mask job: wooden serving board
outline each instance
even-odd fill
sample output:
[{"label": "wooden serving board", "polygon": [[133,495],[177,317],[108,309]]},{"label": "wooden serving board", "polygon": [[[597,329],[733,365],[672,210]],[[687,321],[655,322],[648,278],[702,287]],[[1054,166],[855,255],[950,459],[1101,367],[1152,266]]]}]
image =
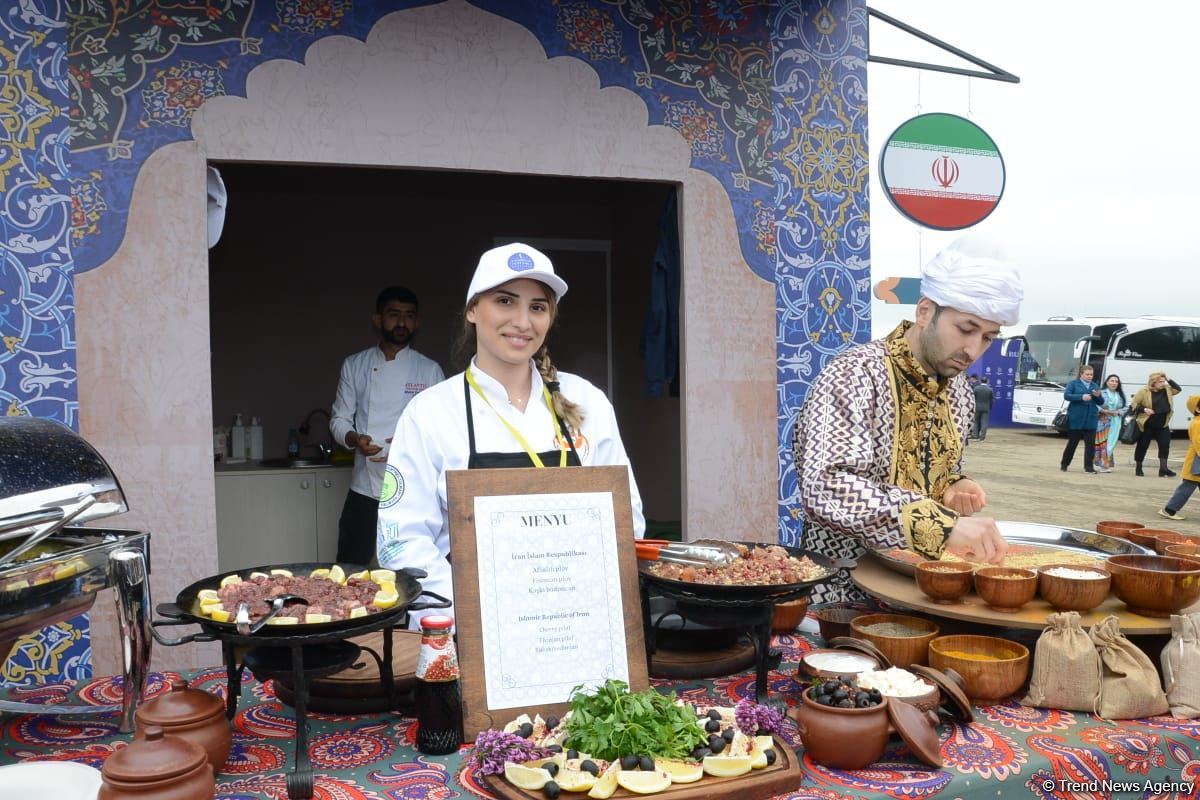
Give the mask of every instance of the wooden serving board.
[{"label": "wooden serving board", "polygon": [[[998,612],[988,607],[978,595],[972,592],[954,604],[937,604],[921,591],[913,578],[893,571],[873,558],[863,558],[850,574],[855,584],[868,593],[893,604],[921,611],[930,615],[992,626],[1041,631],[1047,624],[1047,617],[1056,610],[1044,600],[1037,596],[1016,613]],[[1128,635],[1158,635],[1171,633],[1170,620],[1146,617],[1129,611],[1124,603],[1112,593],[1097,609],[1081,614],[1081,625],[1086,628],[1100,622],[1111,614],[1118,618],[1122,632]],[[1180,613],[1189,613],[1200,611],[1199,603]]]},{"label": "wooden serving board", "polygon": [[[718,800],[723,797],[732,800],[762,800],[798,789],[803,779],[799,757],[793,748],[778,737],[774,736],[777,759],[774,764],[741,776],[725,778],[705,775],[700,781],[688,784],[674,784],[662,792],[652,795],[638,795],[619,786],[612,798],[638,798],[651,797],[666,800]],[[545,792],[520,789],[507,782],[502,775],[480,775],[481,780],[499,800],[545,800]],[[586,793],[563,792],[559,798],[586,798]]]}]

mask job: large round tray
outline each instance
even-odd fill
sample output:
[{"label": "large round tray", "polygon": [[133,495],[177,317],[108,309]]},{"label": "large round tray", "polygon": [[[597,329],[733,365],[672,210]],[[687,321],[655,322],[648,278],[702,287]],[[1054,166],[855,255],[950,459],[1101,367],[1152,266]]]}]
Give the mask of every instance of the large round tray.
[{"label": "large round tray", "polygon": [[[923,612],[935,616],[992,626],[1042,631],[1047,625],[1047,617],[1056,611],[1038,596],[1016,613],[1001,613],[988,608],[977,594],[971,593],[955,604],[939,604],[932,601],[918,588],[914,579],[891,569],[876,559],[861,559],[857,569],[850,574],[855,584],[868,593],[890,603]],[[1171,634],[1170,620],[1146,617],[1130,612],[1122,601],[1110,594],[1103,604],[1089,612],[1081,614],[1081,625],[1086,628],[1100,622],[1107,616],[1114,615],[1118,618],[1122,632],[1129,635]],[[1200,611],[1199,603],[1180,613],[1190,613]]]}]

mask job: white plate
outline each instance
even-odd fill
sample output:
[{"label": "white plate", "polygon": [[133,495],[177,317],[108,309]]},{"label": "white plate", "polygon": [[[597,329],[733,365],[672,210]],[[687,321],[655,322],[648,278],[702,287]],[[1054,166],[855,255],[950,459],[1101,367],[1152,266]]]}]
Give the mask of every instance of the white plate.
[{"label": "white plate", "polygon": [[53,797],[57,800],[95,800],[102,782],[101,772],[85,764],[60,761],[46,762],[28,762],[0,767],[0,797],[15,798]]}]

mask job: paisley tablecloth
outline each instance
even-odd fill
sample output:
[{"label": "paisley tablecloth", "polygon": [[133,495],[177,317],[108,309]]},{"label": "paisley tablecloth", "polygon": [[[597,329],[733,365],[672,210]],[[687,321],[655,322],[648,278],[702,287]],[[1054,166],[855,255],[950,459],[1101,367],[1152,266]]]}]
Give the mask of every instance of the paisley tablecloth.
[{"label": "paisley tablecloth", "polygon": [[[1110,723],[1083,713],[1024,708],[1014,701],[976,708],[977,721],[969,725],[947,721],[940,728],[944,766],[933,770],[916,761],[901,742],[894,740],[882,759],[867,770],[849,771],[828,770],[804,759],[805,780],[787,799],[892,798],[899,800],[1017,797],[1068,798],[1197,798],[1200,785],[1200,723],[1164,717]],[[317,777],[316,797],[325,800],[488,797],[463,752],[444,757],[427,757],[414,750],[415,721],[396,714],[345,716],[311,714],[311,756]],[[242,683],[231,757],[219,778],[217,797],[233,799],[286,798],[284,774],[291,764],[294,726],[291,709],[277,702],[270,682],[263,684],[247,674]],[[114,717],[3,716],[0,763],[28,760],[73,760],[100,767],[107,756],[131,738],[118,733]],[[77,702],[97,704],[119,702],[119,679],[103,678],[78,685],[58,684],[10,691],[11,698],[42,703]],[[708,698],[727,705],[754,695],[754,677],[749,673],[703,681],[654,681],[661,691],[672,689],[692,700]],[[784,655],[784,667],[770,676],[771,695],[794,697],[801,688],[793,665],[818,639],[799,633],[775,638]],[[214,668],[183,674],[195,686],[224,697],[226,687],[224,669]],[[158,695],[175,672],[152,674],[148,692]],[[798,744],[794,725],[783,734]]]}]

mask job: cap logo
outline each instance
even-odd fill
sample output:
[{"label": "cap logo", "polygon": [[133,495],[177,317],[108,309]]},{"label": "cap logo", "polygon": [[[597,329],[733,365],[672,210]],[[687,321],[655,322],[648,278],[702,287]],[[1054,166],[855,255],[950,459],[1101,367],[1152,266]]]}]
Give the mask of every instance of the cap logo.
[{"label": "cap logo", "polygon": [[533,259],[525,253],[521,252],[516,252],[509,257],[507,261],[508,267],[513,271],[519,272],[529,270],[534,267]]}]

